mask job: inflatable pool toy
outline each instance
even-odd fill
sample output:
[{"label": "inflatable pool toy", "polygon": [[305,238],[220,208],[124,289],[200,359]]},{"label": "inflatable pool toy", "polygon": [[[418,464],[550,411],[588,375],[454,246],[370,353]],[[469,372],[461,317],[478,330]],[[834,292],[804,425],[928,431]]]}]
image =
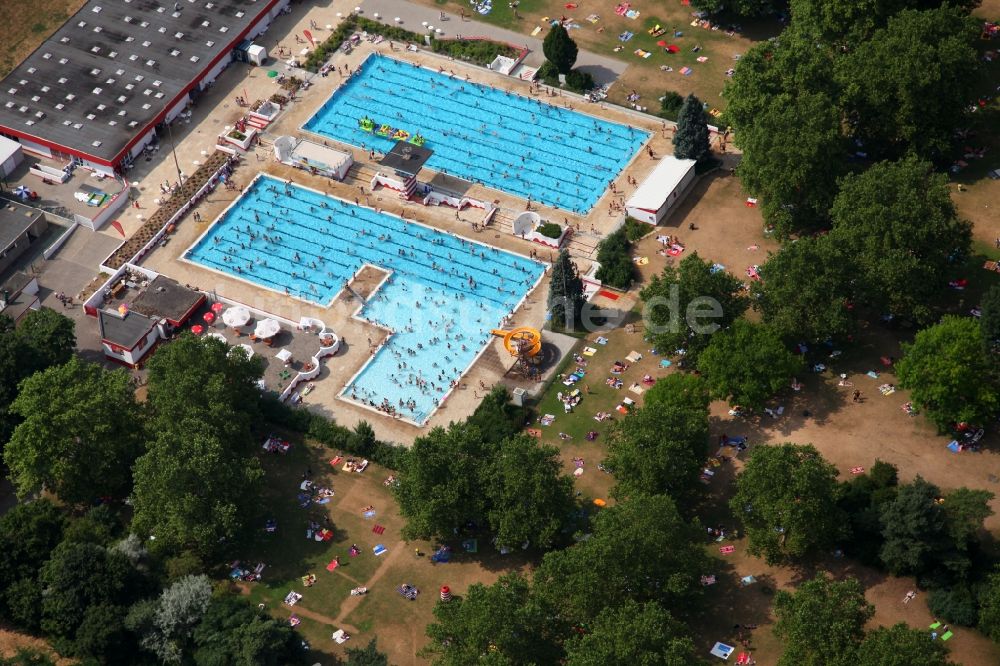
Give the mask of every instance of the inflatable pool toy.
[{"label": "inflatable pool toy", "polygon": [[359,126],[362,130],[370,133],[374,131],[376,125],[374,120],[366,116],[358,121],[359,122]]},{"label": "inflatable pool toy", "polygon": [[538,354],[541,349],[541,334],[539,330],[531,327],[520,327],[509,331],[497,329],[490,332],[495,336],[502,337],[504,346],[508,352],[513,356],[523,356],[532,357]]},{"label": "inflatable pool toy", "polygon": [[384,124],[380,126],[376,132],[378,135],[387,137],[393,133],[393,128]]},{"label": "inflatable pool toy", "polygon": [[409,140],[410,143],[419,147],[423,146],[425,143],[425,138],[418,133],[412,136]]},{"label": "inflatable pool toy", "polygon": [[410,138],[410,134],[406,131],[401,129],[396,129],[392,136],[393,139],[399,141],[406,141]]}]

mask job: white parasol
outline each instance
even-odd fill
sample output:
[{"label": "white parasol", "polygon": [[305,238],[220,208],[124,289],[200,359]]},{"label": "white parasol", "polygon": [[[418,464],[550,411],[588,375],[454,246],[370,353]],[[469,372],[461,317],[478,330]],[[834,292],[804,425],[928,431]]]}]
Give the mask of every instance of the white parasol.
[{"label": "white parasol", "polygon": [[258,322],[254,334],[256,337],[264,339],[269,339],[275,336],[281,329],[280,323],[272,318],[268,318]]},{"label": "white parasol", "polygon": [[251,320],[251,314],[249,310],[242,306],[236,306],[228,308],[223,314],[222,319],[227,326],[234,327],[239,327],[244,326]]},{"label": "white parasol", "polygon": [[290,363],[292,359],[292,353],[286,348],[282,348],[276,355],[276,359],[283,362],[286,365]]},{"label": "white parasol", "polygon": [[209,338],[213,338],[219,340],[228,345],[227,339],[221,334],[216,332],[212,332],[205,337]]}]

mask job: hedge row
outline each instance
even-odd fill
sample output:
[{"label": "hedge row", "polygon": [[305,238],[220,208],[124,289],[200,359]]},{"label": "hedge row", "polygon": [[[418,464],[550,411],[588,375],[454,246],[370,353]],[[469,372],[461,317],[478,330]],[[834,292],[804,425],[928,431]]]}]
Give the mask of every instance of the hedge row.
[{"label": "hedge row", "polygon": [[331,448],[364,458],[392,470],[399,470],[409,449],[399,445],[378,441],[370,433],[370,428],[365,424],[353,431],[307,409],[294,407],[280,401],[274,396],[265,396],[261,403],[261,412],[265,420],[274,425],[301,433]]},{"label": "hedge row", "polygon": [[[337,27],[326,40],[317,46],[307,57],[304,63],[304,68],[315,73],[340,46],[356,32],[364,32],[381,35],[385,39],[402,42],[424,43],[424,35],[396,26],[386,24],[350,13]],[[434,52],[448,55],[457,59],[484,66],[490,63],[499,55],[515,57],[519,51],[510,45],[486,40],[438,40],[431,38],[431,47]]]}]

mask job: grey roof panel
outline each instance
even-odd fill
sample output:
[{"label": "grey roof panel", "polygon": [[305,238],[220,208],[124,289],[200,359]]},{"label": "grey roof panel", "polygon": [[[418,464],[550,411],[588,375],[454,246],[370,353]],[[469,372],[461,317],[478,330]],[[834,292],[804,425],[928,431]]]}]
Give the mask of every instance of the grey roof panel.
[{"label": "grey roof panel", "polygon": [[128,144],[220,56],[273,4],[273,0],[91,0],[0,83],[0,127],[54,143],[111,162]]}]

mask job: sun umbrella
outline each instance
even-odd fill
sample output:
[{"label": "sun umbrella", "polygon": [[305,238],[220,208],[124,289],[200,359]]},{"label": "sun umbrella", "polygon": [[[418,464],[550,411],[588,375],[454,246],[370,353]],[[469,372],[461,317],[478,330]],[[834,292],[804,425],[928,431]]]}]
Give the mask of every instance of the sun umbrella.
[{"label": "sun umbrella", "polygon": [[657,42],[657,45],[661,47],[665,47],[668,45],[666,41],[665,40],[661,40]]},{"label": "sun umbrella", "polygon": [[264,339],[269,339],[275,336],[281,329],[280,323],[272,318],[268,318],[258,322],[254,333],[256,337]]},{"label": "sun umbrella", "polygon": [[26,199],[30,197],[30,189],[24,185],[20,185],[14,190],[14,194],[22,198],[22,199]]},{"label": "sun umbrella", "polygon": [[212,332],[207,335],[206,338],[213,338],[219,340],[228,345],[227,339],[221,334],[216,332]]},{"label": "sun umbrella", "polygon": [[235,327],[245,326],[251,319],[251,314],[249,310],[242,306],[235,306],[228,309],[223,313],[222,318],[223,322],[228,326]]},{"label": "sun umbrella", "polygon": [[204,331],[204,327],[196,324],[197,325],[192,326],[191,328],[191,332],[196,335],[201,335]]},{"label": "sun umbrella", "polygon": [[202,316],[203,321],[207,324],[211,324],[215,319],[215,314],[210,311],[209,312],[205,312]]},{"label": "sun umbrella", "polygon": [[678,53],[680,49],[679,48],[678,46],[671,44],[666,47],[666,50],[671,53]]},{"label": "sun umbrella", "polygon": [[221,313],[225,308],[224,304],[220,302],[214,302],[210,307],[211,311],[217,315]]}]

